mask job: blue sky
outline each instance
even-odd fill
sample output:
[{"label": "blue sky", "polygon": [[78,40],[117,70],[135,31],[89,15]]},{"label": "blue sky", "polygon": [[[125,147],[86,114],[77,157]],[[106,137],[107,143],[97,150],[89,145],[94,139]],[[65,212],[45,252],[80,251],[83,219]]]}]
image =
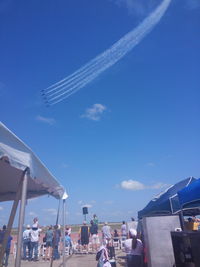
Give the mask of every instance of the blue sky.
[{"label": "blue sky", "polygon": [[[40,91],[75,71],[90,60],[107,49],[124,35],[138,25],[161,1],[129,0],[70,0],[66,1],[62,0],[32,0],[26,1],[0,0],[0,107],[1,121],[27,144],[45,164],[66,189],[69,195],[67,202],[67,223],[82,223],[82,205],[89,205],[89,219],[93,213],[97,214],[100,221],[115,221],[128,220],[147,204],[150,199],[168,186],[189,176],[200,177],[199,165],[200,133],[199,115],[200,79],[199,71],[200,67],[200,5],[198,0],[173,0],[164,16],[152,31],[128,54],[120,61],[75,94],[56,105],[47,108],[42,101]],[[39,217],[41,224],[53,224],[58,203],[54,198],[45,196],[28,202],[26,210],[26,222],[30,223],[35,214]],[[0,203],[0,225],[7,221],[9,203]]]}]

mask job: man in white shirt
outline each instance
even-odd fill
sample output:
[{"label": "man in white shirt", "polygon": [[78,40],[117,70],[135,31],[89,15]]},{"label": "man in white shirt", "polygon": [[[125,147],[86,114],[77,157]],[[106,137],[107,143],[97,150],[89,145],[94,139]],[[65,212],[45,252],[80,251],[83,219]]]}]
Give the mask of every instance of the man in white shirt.
[{"label": "man in white shirt", "polygon": [[27,225],[26,230],[24,230],[23,235],[23,259],[26,260],[27,258],[27,254],[26,256],[27,249],[28,251],[28,260],[30,257],[30,225]]},{"label": "man in white shirt", "polygon": [[[32,227],[32,229],[30,231],[30,239],[31,243],[30,241],[31,246],[30,253],[29,261],[34,260],[34,261],[38,261],[38,249],[39,239],[39,235],[41,231],[42,230],[36,227]],[[33,250],[34,252],[34,259],[33,256]],[[33,226],[35,226],[34,224]]]},{"label": "man in white shirt", "polygon": [[125,221],[123,221],[121,227],[121,235],[122,241],[126,240],[127,236],[127,227]]}]

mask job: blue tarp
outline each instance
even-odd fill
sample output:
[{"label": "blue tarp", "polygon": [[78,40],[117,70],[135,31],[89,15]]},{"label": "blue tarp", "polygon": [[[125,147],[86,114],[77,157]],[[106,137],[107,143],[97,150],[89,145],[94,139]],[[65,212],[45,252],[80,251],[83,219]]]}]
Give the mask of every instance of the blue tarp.
[{"label": "blue tarp", "polygon": [[200,208],[200,179],[198,179],[193,183],[188,186],[188,187],[181,189],[183,190],[178,191],[178,195],[181,207],[184,209],[185,208]]},{"label": "blue tarp", "polygon": [[144,209],[138,212],[138,217],[139,219],[146,216],[161,215],[174,214],[181,210],[181,208],[178,197],[177,192],[186,187],[190,184],[197,180],[196,179],[192,177],[190,177],[186,179],[181,181],[176,184],[171,186],[163,192],[150,201]]}]

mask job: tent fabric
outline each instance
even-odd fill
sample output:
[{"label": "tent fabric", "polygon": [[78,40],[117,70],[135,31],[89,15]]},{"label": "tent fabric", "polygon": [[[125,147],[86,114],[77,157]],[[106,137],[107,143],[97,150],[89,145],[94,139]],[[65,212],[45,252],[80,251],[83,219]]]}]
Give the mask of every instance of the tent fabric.
[{"label": "tent fabric", "polygon": [[197,179],[194,183],[190,184],[188,187],[181,189],[183,190],[178,191],[178,195],[181,207],[184,208],[200,208],[200,179]]},{"label": "tent fabric", "polygon": [[46,194],[49,194],[57,198],[62,198],[65,192],[64,188],[61,186],[55,178],[44,165],[35,155],[29,147],[27,146],[14,134],[2,123],[0,121],[0,186],[0,201],[14,200],[16,193],[18,189],[19,183],[25,169],[29,168],[28,177],[27,198],[35,197]]},{"label": "tent fabric", "polygon": [[192,177],[183,180],[174,185],[173,185],[168,188],[163,192],[162,192],[148,203],[146,207],[138,212],[138,218],[141,218],[146,216],[161,215],[174,214],[180,211],[181,209],[177,192],[183,188],[196,181],[196,179]]}]

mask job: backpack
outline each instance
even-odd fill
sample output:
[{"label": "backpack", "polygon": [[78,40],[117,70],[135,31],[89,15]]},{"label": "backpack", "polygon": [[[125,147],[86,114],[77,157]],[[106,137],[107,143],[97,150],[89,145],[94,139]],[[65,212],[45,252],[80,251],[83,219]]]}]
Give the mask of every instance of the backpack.
[{"label": "backpack", "polygon": [[98,251],[96,255],[96,261],[99,261],[100,258],[102,253],[102,249]]}]

